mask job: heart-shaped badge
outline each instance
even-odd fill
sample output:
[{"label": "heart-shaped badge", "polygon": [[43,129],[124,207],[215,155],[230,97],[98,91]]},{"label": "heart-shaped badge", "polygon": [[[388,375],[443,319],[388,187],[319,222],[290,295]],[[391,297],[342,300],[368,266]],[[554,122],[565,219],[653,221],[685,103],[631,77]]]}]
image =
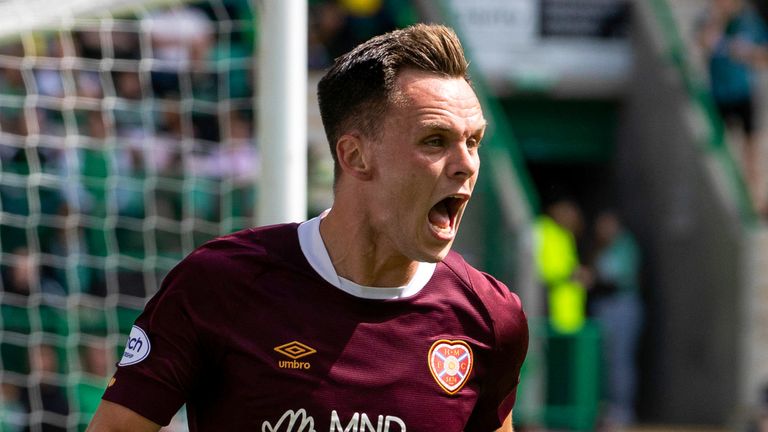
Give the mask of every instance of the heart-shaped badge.
[{"label": "heart-shaped badge", "polygon": [[459,340],[438,340],[431,346],[428,356],[429,368],[433,377],[443,390],[450,394],[455,394],[463,387],[472,371],[473,363],[473,356],[471,348],[466,342]]}]

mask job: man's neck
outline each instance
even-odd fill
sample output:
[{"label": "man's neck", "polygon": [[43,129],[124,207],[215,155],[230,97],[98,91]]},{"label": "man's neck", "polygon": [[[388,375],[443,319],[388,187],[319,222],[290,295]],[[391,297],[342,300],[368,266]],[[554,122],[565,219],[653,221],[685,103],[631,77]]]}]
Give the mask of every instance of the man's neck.
[{"label": "man's neck", "polygon": [[407,285],[416,272],[419,263],[400,254],[392,247],[390,242],[379,234],[370,224],[366,223],[367,218],[361,213],[334,207],[322,220],[320,224],[320,234],[335,270],[338,275],[359,285],[374,287],[397,287]]}]

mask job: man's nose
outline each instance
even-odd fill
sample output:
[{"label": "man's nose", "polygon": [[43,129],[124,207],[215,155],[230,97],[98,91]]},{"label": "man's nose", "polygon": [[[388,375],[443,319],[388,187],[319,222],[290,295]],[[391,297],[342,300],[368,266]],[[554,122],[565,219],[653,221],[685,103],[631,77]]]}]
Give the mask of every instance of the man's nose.
[{"label": "man's nose", "polygon": [[469,148],[466,142],[461,142],[456,145],[453,150],[451,156],[448,169],[448,173],[450,177],[465,178],[469,178],[475,175],[479,168],[479,156],[476,148]]}]

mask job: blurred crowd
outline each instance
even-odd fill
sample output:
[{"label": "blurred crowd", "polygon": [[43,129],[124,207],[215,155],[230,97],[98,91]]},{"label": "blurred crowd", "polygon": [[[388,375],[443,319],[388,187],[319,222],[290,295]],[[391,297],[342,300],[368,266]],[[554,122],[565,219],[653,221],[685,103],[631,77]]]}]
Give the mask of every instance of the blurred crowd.
[{"label": "blurred crowd", "polygon": [[[254,180],[258,175],[258,163],[253,134],[253,20],[246,1],[180,7],[139,17],[77,27],[73,31],[40,35],[1,47],[0,78],[3,100],[0,104],[0,162],[2,166],[2,252],[14,258],[3,262],[21,261],[28,253],[42,266],[40,282],[31,289],[53,294],[84,293],[103,296],[107,290],[106,276],[79,269],[74,275],[61,259],[80,256],[106,258],[110,253],[140,259],[151,256],[177,257],[189,248],[181,231],[202,236],[220,234],[217,225],[227,218],[249,218],[254,208]],[[3,290],[23,294],[31,288],[9,285]],[[191,220],[190,227],[178,228],[180,220]],[[4,282],[12,282],[7,267],[3,272]],[[80,263],[84,268],[100,260]],[[141,289],[129,294],[143,296]]]},{"label": "blurred crowd", "polygon": [[0,431],[83,430],[100,397],[119,354],[118,349],[147,296],[156,291],[161,277],[180,256],[211,237],[252,224],[259,165],[254,136],[254,14],[248,0],[226,0],[193,4],[132,16],[79,22],[70,30],[29,35],[0,45],[0,273],[2,284],[0,292]]}]

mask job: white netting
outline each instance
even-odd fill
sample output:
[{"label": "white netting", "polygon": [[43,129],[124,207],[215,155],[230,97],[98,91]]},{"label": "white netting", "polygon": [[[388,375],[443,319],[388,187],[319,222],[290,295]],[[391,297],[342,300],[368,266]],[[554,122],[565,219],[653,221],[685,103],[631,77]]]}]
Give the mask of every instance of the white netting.
[{"label": "white netting", "polygon": [[[157,290],[162,277],[181,257],[209,238],[253,225],[258,161],[253,135],[253,80],[254,14],[248,0],[207,0],[193,3],[127,9],[122,1],[117,14],[100,13],[99,17],[58,20],[58,25],[0,40],[0,270],[3,278],[0,293],[0,430],[83,430],[97,404],[132,322],[148,297]],[[15,2],[45,18],[51,2]],[[31,12],[17,19],[31,19]]]}]

